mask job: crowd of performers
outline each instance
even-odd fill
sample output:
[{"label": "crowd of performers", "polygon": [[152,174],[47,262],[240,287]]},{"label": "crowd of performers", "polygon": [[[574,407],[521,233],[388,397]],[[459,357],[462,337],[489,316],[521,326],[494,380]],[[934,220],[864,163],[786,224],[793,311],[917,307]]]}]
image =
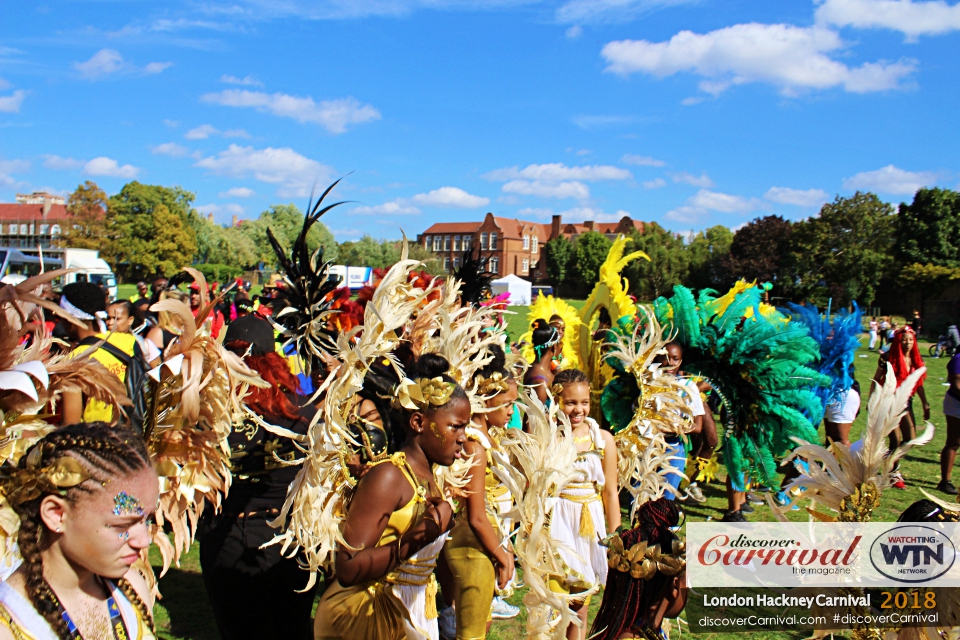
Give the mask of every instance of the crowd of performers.
[{"label": "crowd of performers", "polygon": [[[896,465],[905,452],[933,437],[929,422],[918,438],[910,398],[919,397],[928,418],[923,365],[910,330],[901,330],[877,371],[864,438],[852,444],[847,436],[861,401],[851,373],[862,318],[856,308],[835,313],[801,306],[778,310],[764,302],[765,286],[742,282],[723,295],[680,287],[648,307],[635,305],[619,272],[629,261],[648,258],[617,239],[582,312],[548,296],[531,307],[530,333],[510,343],[501,299],[490,299],[483,259],[467,254],[453,278],[427,278],[406,255],[357,301],[344,296],[320,251],[308,251],[306,233],[331,206],[320,197],[290,252],[275,242],[283,293],[268,316],[248,308],[225,324],[200,272],[184,270],[194,296],[166,286],[147,307],[161,320],[142,340],[131,334],[131,310],[122,303],[107,305],[94,285],[65,287],[57,305],[46,294],[56,271],[0,288],[0,475],[0,523],[4,576],[0,586],[0,639],[155,638],[152,608],[159,587],[146,553],[157,544],[164,574],[198,540],[204,582],[222,638],[426,639],[487,637],[493,616],[513,615],[506,601],[521,584],[529,638],[663,639],[687,600],[682,503],[704,500],[699,483],[716,477],[719,456],[727,470],[728,521],[742,521],[753,495],[768,489],[774,513],[781,519],[799,495],[816,499],[820,519],[867,521],[885,489],[905,482]],[[958,519],[958,506],[931,497],[903,514],[913,520]],[[825,415],[829,448],[816,433]],[[602,599],[591,623],[586,613],[594,598]]]}]

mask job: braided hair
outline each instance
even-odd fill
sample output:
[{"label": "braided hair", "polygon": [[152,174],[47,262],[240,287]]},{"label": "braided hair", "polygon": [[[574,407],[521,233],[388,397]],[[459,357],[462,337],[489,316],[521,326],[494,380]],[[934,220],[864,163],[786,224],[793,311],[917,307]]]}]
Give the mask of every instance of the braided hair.
[{"label": "braided hair", "polygon": [[[64,457],[76,458],[90,475],[88,479],[59,493],[66,500],[72,503],[82,494],[90,494],[109,479],[153,468],[143,440],[130,430],[122,427],[110,427],[102,422],[73,424],[52,432],[35,444],[20,460],[17,469],[25,469],[29,453],[39,448],[40,454],[39,467],[45,467]],[[40,505],[47,493],[43,493],[36,498],[12,505],[21,521],[18,537],[19,550],[23,560],[24,581],[26,596],[39,614],[46,620],[57,636],[63,640],[72,638],[65,621],[61,616],[59,600],[44,577],[41,552],[47,545],[47,532],[40,516]],[[119,579],[117,583],[118,588],[138,610],[143,621],[156,633],[151,611],[126,579]]]},{"label": "braided hair", "polygon": [[[599,640],[615,639],[633,626],[660,597],[670,577],[658,572],[649,580],[635,579],[630,574],[611,569],[608,576],[603,599],[591,629],[590,637]],[[644,540],[650,545],[660,544],[661,548],[670,550],[674,536],[670,529],[678,524],[680,513],[679,507],[673,500],[661,499],[646,502],[637,509],[634,528],[620,534],[625,550]]]},{"label": "braided hair", "polygon": [[904,510],[898,519],[898,522],[936,522],[940,521],[951,522],[955,522],[960,521],[960,513],[946,510],[936,503],[928,499],[922,499],[913,503]]},{"label": "braided hair", "polygon": [[532,343],[534,351],[538,359],[544,355],[545,351],[559,343],[559,332],[557,328],[551,325],[542,319],[536,319],[532,325]]}]

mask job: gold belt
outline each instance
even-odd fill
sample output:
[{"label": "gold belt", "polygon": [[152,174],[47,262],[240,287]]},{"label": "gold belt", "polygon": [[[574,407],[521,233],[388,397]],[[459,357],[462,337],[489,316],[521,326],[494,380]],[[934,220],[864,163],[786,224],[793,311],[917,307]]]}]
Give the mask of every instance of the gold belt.
[{"label": "gold belt", "polygon": [[581,495],[562,492],[559,497],[581,505],[581,510],[578,534],[582,537],[589,539],[596,537],[596,528],[589,508],[589,504],[601,500],[601,495],[600,491],[603,487],[595,482],[592,483],[572,483],[565,488],[570,489],[591,490],[591,493]]}]

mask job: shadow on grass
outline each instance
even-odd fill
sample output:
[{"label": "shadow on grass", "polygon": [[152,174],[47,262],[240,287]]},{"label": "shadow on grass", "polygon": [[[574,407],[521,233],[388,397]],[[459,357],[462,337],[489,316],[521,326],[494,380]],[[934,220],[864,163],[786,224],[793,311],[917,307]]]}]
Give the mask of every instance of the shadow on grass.
[{"label": "shadow on grass", "polygon": [[[164,639],[216,640],[220,638],[200,572],[171,568],[165,576],[160,580],[159,585],[163,598],[156,603],[155,612],[159,638]],[[160,567],[155,567],[158,576]]]}]

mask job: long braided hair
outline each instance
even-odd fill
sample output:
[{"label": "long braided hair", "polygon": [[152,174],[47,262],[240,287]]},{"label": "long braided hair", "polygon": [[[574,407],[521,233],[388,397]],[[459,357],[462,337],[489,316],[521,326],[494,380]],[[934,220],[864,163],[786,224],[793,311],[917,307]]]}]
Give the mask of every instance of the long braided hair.
[{"label": "long braided hair", "polygon": [[[659,598],[670,577],[658,572],[649,580],[633,578],[630,573],[610,569],[602,601],[591,630],[590,637],[599,640],[615,639],[631,628]],[[625,550],[644,540],[650,545],[661,544],[661,549],[670,550],[674,535],[669,528],[678,525],[680,511],[674,500],[661,499],[646,502],[637,509],[634,528],[620,534]]]},{"label": "long braided hair", "polygon": [[[36,466],[40,468],[53,464],[66,455],[79,461],[91,477],[77,485],[61,491],[60,495],[71,504],[82,494],[90,494],[109,479],[131,474],[153,467],[143,440],[130,430],[122,427],[110,427],[102,422],[76,424],[53,431],[33,446],[30,453],[39,447],[40,459]],[[60,602],[44,577],[41,551],[49,545],[47,530],[40,517],[40,504],[47,493],[41,493],[37,498],[12,505],[21,521],[18,537],[18,544],[23,563],[25,589],[28,600],[62,640],[68,640],[72,637],[60,612]],[[156,633],[151,612],[126,579],[117,581],[118,588],[138,610],[143,621]],[[29,452],[19,460],[18,470],[25,469]]]}]

